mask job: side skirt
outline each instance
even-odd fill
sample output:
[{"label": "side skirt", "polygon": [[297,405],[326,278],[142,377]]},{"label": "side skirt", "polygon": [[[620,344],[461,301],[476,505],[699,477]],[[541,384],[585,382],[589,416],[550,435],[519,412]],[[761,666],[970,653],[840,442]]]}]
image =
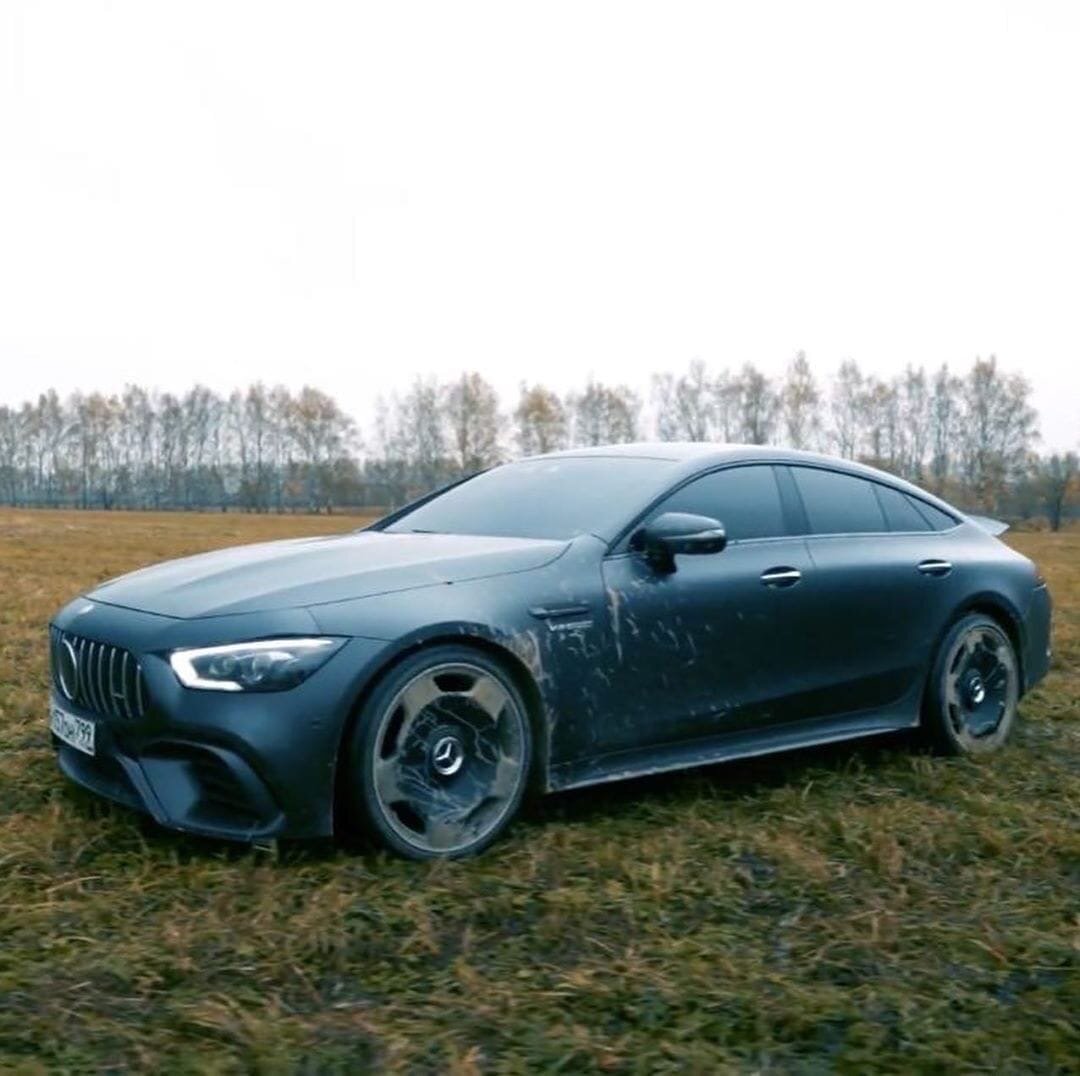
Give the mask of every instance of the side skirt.
[{"label": "side skirt", "polygon": [[771,728],[750,730],[674,744],[623,751],[559,765],[549,771],[547,791],[553,792],[744,758],[764,755],[910,729],[918,727],[918,716],[913,720],[910,712],[877,713],[804,721]]}]

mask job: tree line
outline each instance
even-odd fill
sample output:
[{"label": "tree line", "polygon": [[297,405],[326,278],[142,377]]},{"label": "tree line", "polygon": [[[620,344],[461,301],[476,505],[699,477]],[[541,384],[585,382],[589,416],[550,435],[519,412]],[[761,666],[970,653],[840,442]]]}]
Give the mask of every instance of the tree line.
[{"label": "tree line", "polygon": [[374,423],[362,440],[357,424],[330,395],[308,385],[296,392],[257,383],[224,396],[198,384],[182,395],[131,385],[117,395],[77,392],[63,400],[52,390],[18,406],[0,406],[0,496],[12,506],[273,511],[323,511],[356,506],[389,507],[500,460],[564,448],[644,439],[743,442],[819,450],[873,464],[935,490],[961,506],[1017,517],[1046,515],[1055,526],[1074,509],[1077,481],[1076,453],[1038,455],[1038,424],[1025,377],[1002,369],[994,357],[976,360],[965,372],[911,366],[888,380],[865,373],[850,359],[823,381],[800,351],[780,378],[771,378],[753,365],[717,370],[696,359],[683,370],[654,374],[646,392],[593,380],[564,396],[540,383],[523,384],[509,408],[481,375],[471,371],[449,380],[418,378],[406,389],[376,400]]}]

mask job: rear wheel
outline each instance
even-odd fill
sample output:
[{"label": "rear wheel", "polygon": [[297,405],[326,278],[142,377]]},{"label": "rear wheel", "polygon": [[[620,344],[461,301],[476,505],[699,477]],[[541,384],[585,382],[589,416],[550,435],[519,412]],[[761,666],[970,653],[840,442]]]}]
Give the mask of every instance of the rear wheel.
[{"label": "rear wheel", "polygon": [[995,620],[985,614],[969,614],[957,621],[949,630],[939,650],[930,679],[923,719],[924,728],[935,747],[948,754],[983,754],[999,748],[1006,740],[1015,721],[1019,694],[1019,666],[1010,638]]},{"label": "rear wheel", "polygon": [[347,756],[346,792],[351,817],[391,849],[410,858],[454,857],[477,853],[496,839],[516,813],[525,790],[531,758],[531,737],[525,703],[503,665],[478,650],[455,646],[440,646],[417,653],[397,667],[374,691],[351,734]]}]

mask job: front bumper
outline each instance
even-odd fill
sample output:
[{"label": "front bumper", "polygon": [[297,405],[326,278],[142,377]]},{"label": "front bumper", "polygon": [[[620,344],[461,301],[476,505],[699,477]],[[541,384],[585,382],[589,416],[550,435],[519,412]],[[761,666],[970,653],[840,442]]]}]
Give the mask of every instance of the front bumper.
[{"label": "front bumper", "polygon": [[296,616],[259,618],[260,623],[233,623],[176,621],[97,603],[76,619],[62,613],[55,622],[59,629],[127,649],[140,662],[147,705],[142,716],[130,717],[92,711],[61,696],[54,681],[51,703],[95,723],[95,755],[91,757],[54,739],[60,768],[68,778],[97,795],[146,813],[163,826],[200,835],[240,841],[327,836],[333,832],[336,763],[347,720],[387,644],[379,640],[353,638],[307,681],[290,691],[253,694],[184,689],[172,672],[165,654],[175,646],[212,645],[224,641],[311,632],[310,622]]},{"label": "front bumper", "polygon": [[121,745],[119,736],[102,721],[96,720],[96,753],[92,757],[53,738],[61,771],[73,782],[107,799],[150,815],[157,822],[166,827],[206,836],[246,841],[296,834],[314,836],[323,831],[321,825],[305,826],[302,820],[289,816],[276,794],[241,753],[207,744],[160,740],[139,751],[130,753]]}]

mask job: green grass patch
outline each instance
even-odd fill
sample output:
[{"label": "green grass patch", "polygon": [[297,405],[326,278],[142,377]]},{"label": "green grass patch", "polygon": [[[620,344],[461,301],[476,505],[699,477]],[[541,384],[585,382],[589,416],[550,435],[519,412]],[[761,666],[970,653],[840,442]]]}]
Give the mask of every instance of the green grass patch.
[{"label": "green grass patch", "polygon": [[47,618],[63,601],[101,579],[146,562],[222,545],[355,527],[356,519],[0,511],[0,1026],[0,1070],[35,1071],[348,1072],[817,1072],[1076,1071],[1080,1044],[1080,534],[1022,534],[1014,542],[1040,563],[1056,597],[1054,669],[1045,683],[1023,702],[1014,742],[997,757],[978,761],[932,758],[897,740],[834,747],[567,794],[532,803],[507,838],[478,860],[420,865],[322,844],[286,848],[276,855],[176,836],[68,787],[56,771],[45,730]]}]

